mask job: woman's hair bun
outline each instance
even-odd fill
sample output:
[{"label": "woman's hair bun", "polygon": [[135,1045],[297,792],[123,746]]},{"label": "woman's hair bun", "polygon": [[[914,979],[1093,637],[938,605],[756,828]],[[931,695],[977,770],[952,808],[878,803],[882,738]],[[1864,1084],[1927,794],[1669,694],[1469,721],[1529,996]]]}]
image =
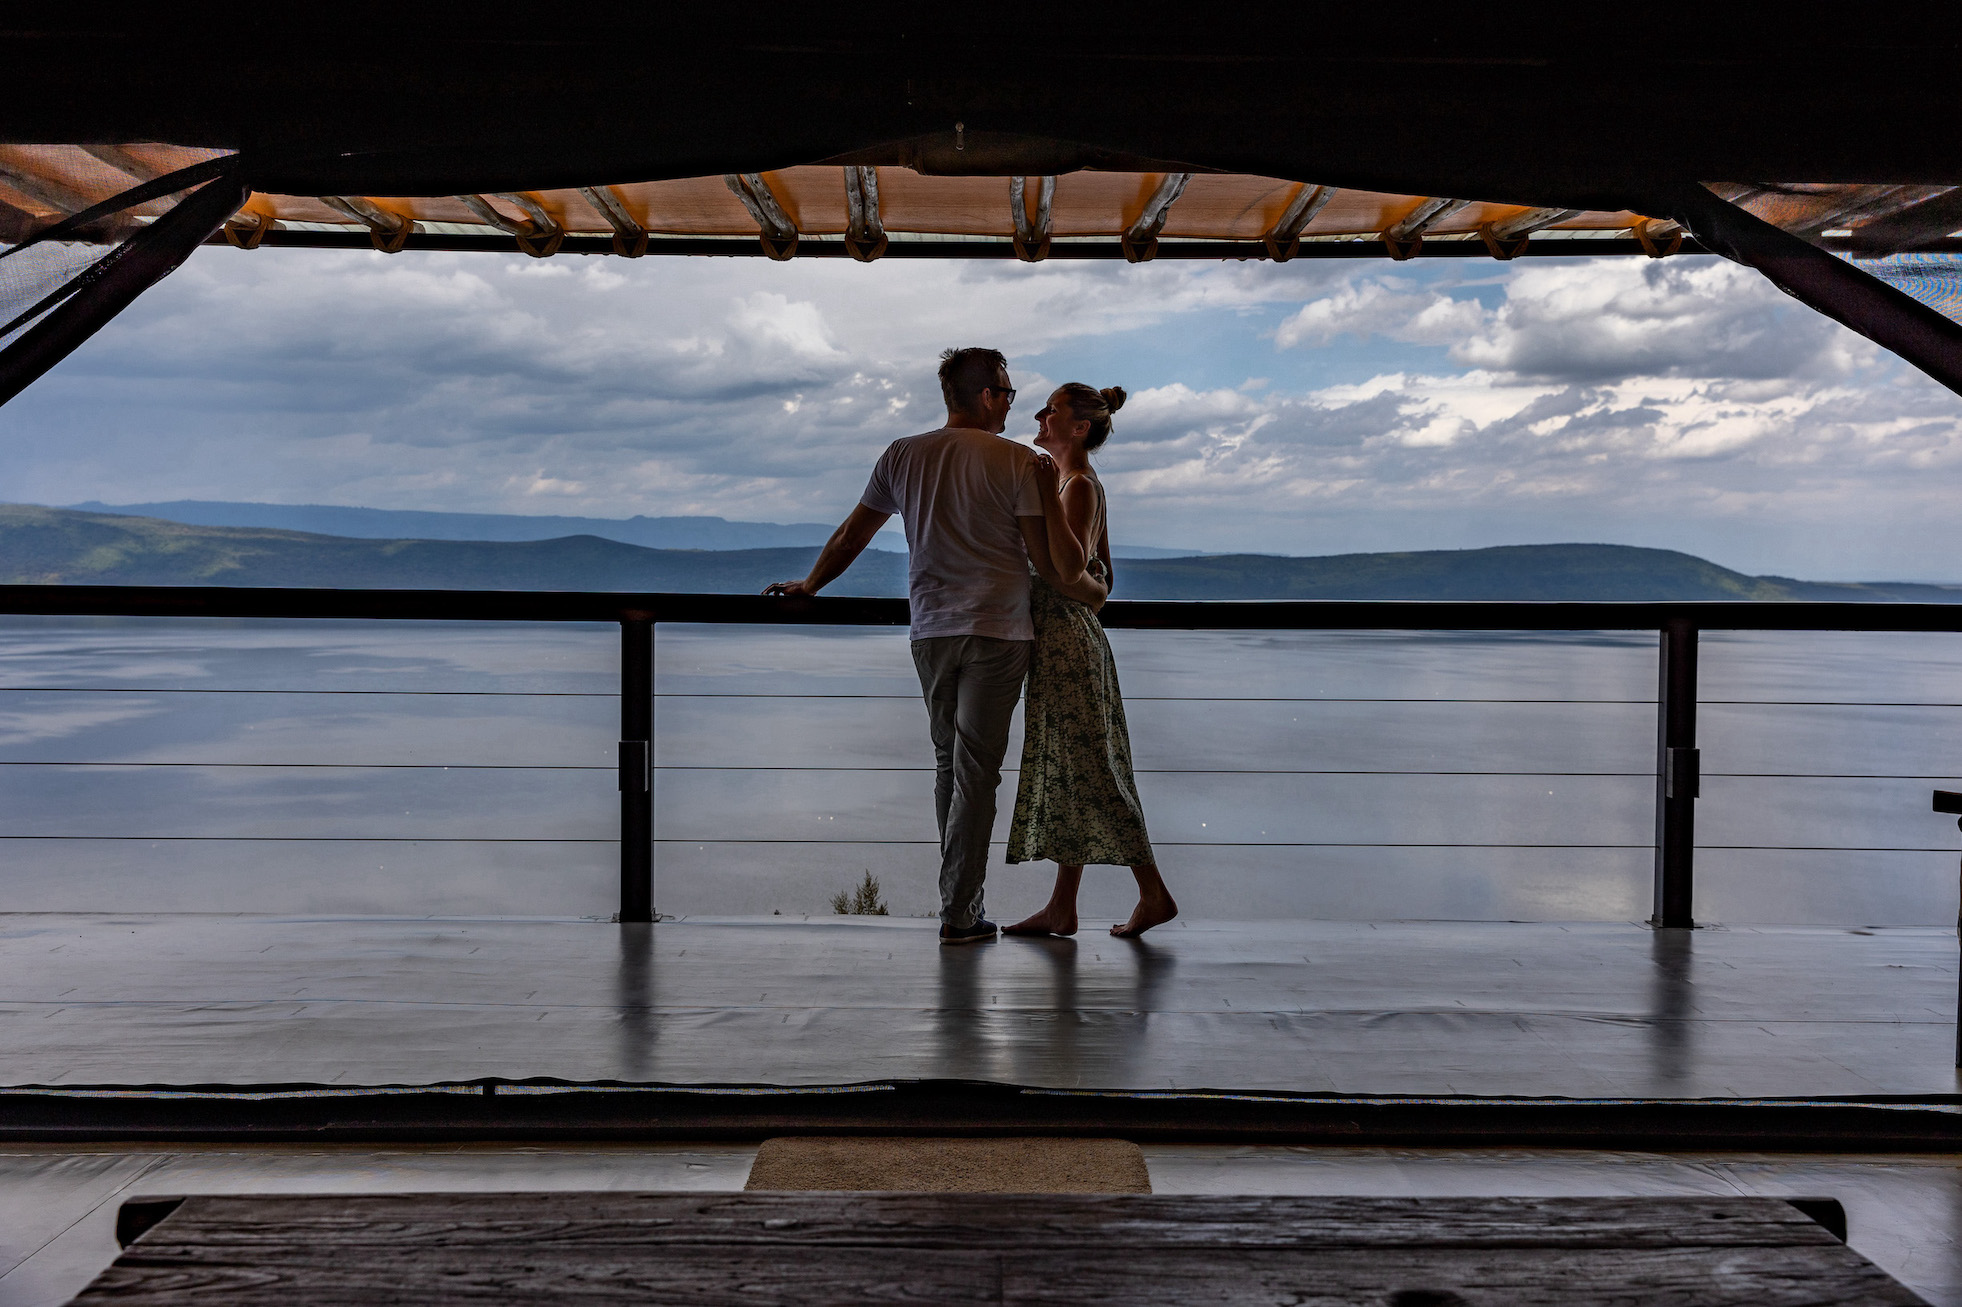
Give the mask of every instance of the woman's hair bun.
[{"label": "woman's hair bun", "polygon": [[1098,392],[1103,399],[1109,411],[1114,413],[1122,408],[1127,398],[1127,392],[1121,387],[1114,386],[1102,389]]}]

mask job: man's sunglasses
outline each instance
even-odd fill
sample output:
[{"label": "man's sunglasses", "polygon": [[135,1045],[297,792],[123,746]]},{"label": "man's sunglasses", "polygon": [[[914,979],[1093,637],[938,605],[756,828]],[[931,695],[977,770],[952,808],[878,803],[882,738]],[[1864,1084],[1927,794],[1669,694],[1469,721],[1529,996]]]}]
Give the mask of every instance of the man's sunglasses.
[{"label": "man's sunglasses", "polygon": [[1013,404],[1017,394],[1017,390],[1011,387],[985,386],[983,391],[991,391],[999,395],[1005,396],[1008,403]]}]

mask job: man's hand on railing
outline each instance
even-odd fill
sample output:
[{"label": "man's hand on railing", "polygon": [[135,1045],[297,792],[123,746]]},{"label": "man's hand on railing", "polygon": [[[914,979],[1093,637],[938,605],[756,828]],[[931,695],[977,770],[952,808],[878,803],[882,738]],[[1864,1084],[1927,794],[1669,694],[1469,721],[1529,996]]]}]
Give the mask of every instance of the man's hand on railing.
[{"label": "man's hand on railing", "polygon": [[810,586],[807,581],[802,579],[772,583],[765,587],[761,593],[765,596],[788,597],[813,597],[817,592],[815,588]]}]

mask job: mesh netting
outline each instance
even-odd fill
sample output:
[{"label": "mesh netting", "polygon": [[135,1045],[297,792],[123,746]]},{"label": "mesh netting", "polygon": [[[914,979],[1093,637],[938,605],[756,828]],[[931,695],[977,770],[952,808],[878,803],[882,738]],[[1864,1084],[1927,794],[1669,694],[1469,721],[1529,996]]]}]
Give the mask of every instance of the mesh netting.
[{"label": "mesh netting", "polygon": [[1962,324],[1962,254],[1904,253],[1883,258],[1858,260],[1857,266],[1955,321]]},{"label": "mesh netting", "polygon": [[82,242],[48,241],[30,247],[0,261],[0,349],[84,283],[87,274],[120,247]]}]

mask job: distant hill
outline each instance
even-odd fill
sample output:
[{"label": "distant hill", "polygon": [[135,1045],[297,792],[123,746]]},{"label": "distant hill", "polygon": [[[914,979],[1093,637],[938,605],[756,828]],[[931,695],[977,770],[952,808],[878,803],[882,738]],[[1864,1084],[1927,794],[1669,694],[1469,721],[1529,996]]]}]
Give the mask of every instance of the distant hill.
[{"label": "distant hill", "polygon": [[[653,549],[742,550],[822,546],[836,525],[813,523],[781,524],[730,520],[715,516],[633,517],[624,519],[398,510],[332,505],[291,505],[226,501],[180,500],[118,505],[91,501],[69,506],[78,511],[155,518],[191,525],[264,528],[366,539],[402,540],[539,541],[583,534]],[[1115,557],[1155,558],[1193,556],[1197,551],[1150,546],[1114,545]],[[904,545],[895,525],[883,532],[878,546],[903,552]]]},{"label": "distant hill", "polygon": [[584,534],[654,549],[736,550],[822,546],[835,526],[812,523],[781,524],[733,521],[713,516],[602,518],[398,510],[329,505],[289,505],[243,502],[184,500],[114,506],[93,501],[71,506],[79,511],[155,518],[192,525],[266,528],[355,538],[401,540],[538,541]]},{"label": "distant hill", "polygon": [[[201,526],[150,518],[21,505],[0,505],[0,583],[283,586],[753,592],[771,581],[804,575],[818,551],[813,547],[701,550],[651,549],[584,534],[534,541],[357,538],[254,527]],[[1601,544],[1555,544],[1452,551],[1356,554],[1302,558],[1259,554],[1120,561],[1116,597],[1140,599],[1676,600],[1816,600],[1962,602],[1962,587],[1901,583],[1828,583],[1745,575],[1681,552]],[[897,596],[905,592],[905,555],[869,550],[827,593]]]},{"label": "distant hill", "polygon": [[[649,549],[583,534],[542,541],[374,540],[259,528],[197,526],[148,518],[26,506],[0,506],[0,583],[282,586],[353,588],[577,589],[742,592],[806,573],[819,550],[815,547],[713,551]],[[839,594],[888,595],[905,593],[905,555],[869,550],[832,589]]]},{"label": "distant hill", "polygon": [[1301,557],[1258,555],[1223,555],[1131,563],[1118,567],[1117,596],[1142,599],[1202,598],[1613,601],[1704,600],[1794,601],[1798,600],[1962,602],[1962,587],[1906,583],[1832,583],[1747,575],[1679,551],[1602,544],[1549,544],[1475,549]]}]

